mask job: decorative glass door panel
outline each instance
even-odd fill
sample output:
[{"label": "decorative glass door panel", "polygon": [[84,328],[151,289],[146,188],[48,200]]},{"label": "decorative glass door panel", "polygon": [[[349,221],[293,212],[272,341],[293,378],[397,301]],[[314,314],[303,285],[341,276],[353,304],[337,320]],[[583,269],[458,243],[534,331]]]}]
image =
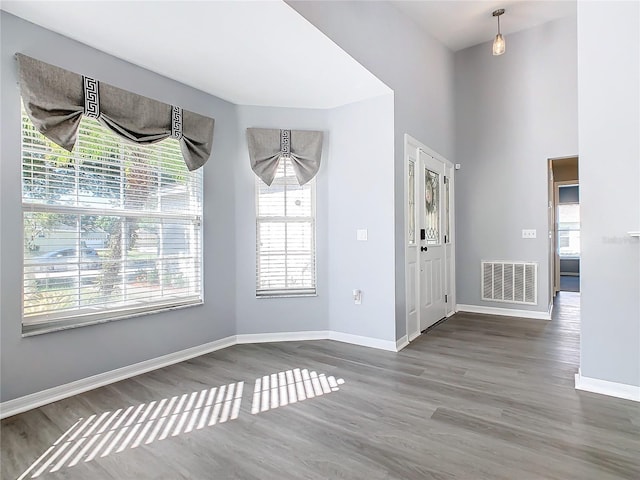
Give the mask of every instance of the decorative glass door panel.
[{"label": "decorative glass door panel", "polygon": [[440,244],[440,174],[425,168],[425,220],[426,242],[431,245],[436,244]]}]

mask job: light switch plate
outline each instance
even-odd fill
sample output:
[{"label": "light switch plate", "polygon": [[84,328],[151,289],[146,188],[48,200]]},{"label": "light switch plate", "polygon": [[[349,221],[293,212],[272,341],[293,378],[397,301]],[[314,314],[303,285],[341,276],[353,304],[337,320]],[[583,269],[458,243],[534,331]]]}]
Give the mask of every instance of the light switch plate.
[{"label": "light switch plate", "polygon": [[536,238],[537,234],[537,233],[536,229],[523,229],[522,232],[522,238],[531,239],[532,239]]},{"label": "light switch plate", "polygon": [[367,241],[368,239],[368,233],[367,229],[357,229],[357,240],[360,241]]}]

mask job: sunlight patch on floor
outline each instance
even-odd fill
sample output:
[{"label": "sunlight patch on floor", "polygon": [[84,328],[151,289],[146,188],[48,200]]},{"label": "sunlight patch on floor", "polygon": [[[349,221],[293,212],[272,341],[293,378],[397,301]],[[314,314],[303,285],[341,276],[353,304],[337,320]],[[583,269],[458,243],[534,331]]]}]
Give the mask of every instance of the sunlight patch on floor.
[{"label": "sunlight patch on floor", "polygon": [[25,479],[32,472],[31,478],[36,478],[45,472],[56,472],[65,466],[72,467],[81,462],[86,462],[144,444],[148,444],[165,439],[237,418],[239,414],[244,382],[215,387],[133,406],[80,419],[69,429],[37,460],[17,480]]},{"label": "sunlight patch on floor", "polygon": [[326,394],[339,390],[338,385],[343,384],[345,380],[322,374],[318,375],[314,370],[310,372],[306,369],[294,369],[268,375],[256,379],[254,387],[253,403],[251,413],[255,414]]},{"label": "sunlight patch on floor", "polygon": [[[245,381],[241,381],[231,384],[209,388],[102,413],[79,419],[50,446],[17,480],[36,478],[46,472],[53,473],[65,467],[73,467],[82,462],[88,462],[130,449],[160,441],[233,420],[239,417]],[[337,391],[344,380],[305,369],[296,368],[259,377],[255,381],[251,413],[256,414]]]}]

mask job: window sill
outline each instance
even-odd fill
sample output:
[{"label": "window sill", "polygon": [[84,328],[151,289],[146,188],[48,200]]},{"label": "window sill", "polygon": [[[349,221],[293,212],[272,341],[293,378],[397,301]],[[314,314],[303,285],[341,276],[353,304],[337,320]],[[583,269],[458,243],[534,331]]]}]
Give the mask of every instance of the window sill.
[{"label": "window sill", "polygon": [[279,294],[273,293],[275,294],[268,294],[256,295],[256,299],[264,299],[283,298],[316,297],[319,295],[316,293],[285,293]]},{"label": "window sill", "polygon": [[164,306],[140,311],[130,310],[125,310],[116,315],[104,316],[93,316],[83,320],[81,316],[67,318],[59,320],[26,324],[22,325],[22,338],[82,327],[107,323],[115,321],[182,309],[205,304],[203,300],[199,299],[187,303],[169,306]]}]

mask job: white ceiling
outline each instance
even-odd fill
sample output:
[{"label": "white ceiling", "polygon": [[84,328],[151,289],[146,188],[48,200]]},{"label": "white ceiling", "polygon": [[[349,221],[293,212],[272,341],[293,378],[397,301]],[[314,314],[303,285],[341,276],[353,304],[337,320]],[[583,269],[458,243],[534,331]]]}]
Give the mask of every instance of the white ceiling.
[{"label": "white ceiling", "polygon": [[107,53],[236,104],[312,108],[331,108],[387,93],[392,91],[283,1],[167,1],[2,1],[1,8],[17,16]]},{"label": "white ceiling", "polygon": [[392,1],[393,5],[416,22],[422,28],[451,49],[456,51],[492,40],[497,32],[497,21],[492,15],[493,10],[505,8],[505,14],[500,17],[501,31],[505,36],[560,18],[576,15],[576,0],[477,0],[473,1],[453,0],[440,0],[438,1]]},{"label": "white ceiling", "polygon": [[[280,0],[245,1],[1,1],[0,8],[34,23],[115,56],[236,104],[310,108],[331,108],[387,93],[391,90],[284,2]],[[506,12],[500,21],[504,35],[576,13],[576,0],[535,1],[525,0],[441,1],[392,1],[393,5],[454,51],[491,40],[496,32],[496,20],[490,15],[494,9],[505,8]]]}]

